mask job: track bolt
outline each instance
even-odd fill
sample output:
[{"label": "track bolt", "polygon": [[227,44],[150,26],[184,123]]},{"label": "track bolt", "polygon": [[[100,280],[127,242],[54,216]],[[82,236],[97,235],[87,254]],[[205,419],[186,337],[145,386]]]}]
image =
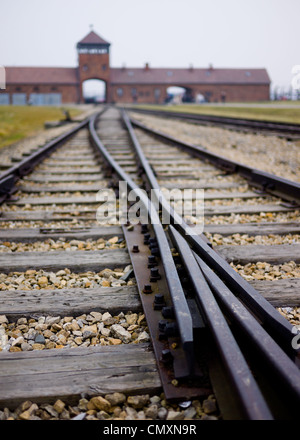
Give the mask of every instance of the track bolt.
[{"label": "track bolt", "polygon": [[167,324],[169,322],[165,320],[160,320],[158,324],[159,328],[159,329],[160,332],[164,332]]},{"label": "track bolt", "polygon": [[168,306],[170,307],[163,307],[162,310],[162,316],[166,319],[173,319],[175,317],[174,310],[173,306]]},{"label": "track bolt", "polygon": [[159,304],[163,304],[164,302],[164,295],[160,294],[155,294],[155,303]]},{"label": "track bolt", "polygon": [[150,282],[155,282],[160,279],[161,279],[161,275],[159,273],[159,269],[156,267],[150,269]]},{"label": "track bolt", "polygon": [[170,350],[168,349],[164,349],[163,351],[162,349],[162,354],[161,361],[166,364],[167,363],[169,363],[173,361],[173,356]]},{"label": "track bolt", "polygon": [[152,293],[152,289],[151,285],[147,284],[145,285],[144,286],[143,293],[147,294],[151,294]]},{"label": "track bolt", "polygon": [[178,328],[176,323],[174,322],[168,322],[165,327],[164,334],[165,332],[165,336],[169,337],[173,337],[177,335],[178,335]]},{"label": "track bolt", "polygon": [[132,252],[134,253],[138,253],[139,252],[139,248],[138,245],[133,245]]},{"label": "track bolt", "polygon": [[164,295],[160,294],[155,294],[154,303],[153,301],[153,306],[154,310],[161,310],[164,306],[165,304]]},{"label": "track bolt", "polygon": [[156,248],[151,248],[151,255],[155,256],[159,256],[160,254],[159,248],[155,247]]},{"label": "track bolt", "polygon": [[144,244],[149,244],[150,234],[151,233],[145,233],[144,236]]},{"label": "track bolt", "polygon": [[148,256],[148,268],[152,268],[156,266],[157,266],[157,264],[156,257],[152,255],[150,256]]}]

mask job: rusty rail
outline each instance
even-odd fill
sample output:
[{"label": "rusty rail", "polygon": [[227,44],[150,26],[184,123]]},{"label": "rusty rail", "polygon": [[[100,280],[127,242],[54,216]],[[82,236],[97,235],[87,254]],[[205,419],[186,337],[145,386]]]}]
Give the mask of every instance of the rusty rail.
[{"label": "rusty rail", "polygon": [[[249,369],[246,361],[228,326],[209,285],[202,272],[187,242],[174,228],[170,228],[171,235],[176,244],[180,249],[181,257],[192,281],[195,290],[198,307],[197,313],[202,317],[201,310],[209,328],[213,332],[217,345],[238,398],[239,404],[243,409],[244,418],[253,419],[271,419],[272,415],[268,405]],[[134,189],[148,211],[150,224],[160,251],[157,257],[161,261],[170,293],[172,307],[178,328],[183,348],[189,347],[185,352],[187,361],[191,363],[195,358],[191,355],[193,346],[199,345],[199,339],[190,338],[186,347],[184,342],[186,333],[182,319],[185,314],[191,315],[173,259],[165,233],[159,220],[158,213],[153,213],[153,207],[151,202],[140,189],[114,160],[103,145],[98,136],[95,129],[95,117],[90,121],[90,132],[95,145],[109,165],[118,174],[119,178],[127,182],[130,188]],[[158,190],[158,184],[148,162],[144,156],[136,138],[127,116],[123,113],[123,118],[131,136],[142,173],[147,176],[148,187]],[[289,367],[289,372],[293,372],[292,378],[297,381],[293,389],[296,398],[300,397],[300,374],[292,360],[274,343]],[[151,307],[155,304],[155,292],[151,287],[145,288],[143,280],[138,288],[145,305],[152,294]],[[139,270],[135,272],[138,279],[146,259],[136,261],[136,266]],[[130,245],[132,261],[135,262],[135,255],[141,251],[139,247]],[[154,346],[157,333],[157,317],[155,327],[151,329],[152,338]],[[196,378],[195,369],[189,364],[190,379]],[[162,353],[162,348],[157,359],[158,366],[161,367]],[[146,306],[146,316],[149,327],[153,320],[147,312]],[[164,207],[172,213],[173,219],[176,215],[170,206]],[[161,204],[165,204],[158,192],[157,197]],[[180,292],[180,298],[174,295],[173,291]],[[130,232],[125,231],[126,236],[130,241]],[[161,373],[162,382],[164,386],[165,375]],[[275,317],[281,322],[280,315]],[[282,362],[282,356],[277,362]],[[177,397],[181,394],[177,390]],[[193,270],[190,268],[193,261]]]}]

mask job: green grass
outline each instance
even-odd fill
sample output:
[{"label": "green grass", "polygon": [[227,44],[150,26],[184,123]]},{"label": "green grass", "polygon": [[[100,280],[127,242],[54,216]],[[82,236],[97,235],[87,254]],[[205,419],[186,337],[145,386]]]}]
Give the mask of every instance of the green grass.
[{"label": "green grass", "polygon": [[208,115],[224,116],[240,118],[264,120],[281,122],[296,123],[300,123],[300,108],[266,108],[248,106],[250,107],[230,107],[229,104],[223,107],[219,106],[193,105],[184,104],[186,105],[170,105],[166,106],[152,105],[137,105],[141,108],[155,109],[178,112],[184,112]]},{"label": "green grass", "polygon": [[[44,123],[47,121],[52,121],[64,119],[65,117],[62,111],[63,107],[37,107],[15,106],[0,106],[0,148],[6,146],[33,135],[44,128]],[[71,117],[77,116],[81,111],[74,108],[68,108]]]}]

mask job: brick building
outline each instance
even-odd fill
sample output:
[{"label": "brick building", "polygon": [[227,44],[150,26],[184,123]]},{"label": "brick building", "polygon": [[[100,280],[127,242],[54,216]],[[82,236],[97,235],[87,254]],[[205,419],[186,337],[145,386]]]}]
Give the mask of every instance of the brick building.
[{"label": "brick building", "polygon": [[59,105],[63,103],[84,103],[83,85],[86,80],[97,79],[105,81],[105,101],[119,103],[162,103],[166,101],[168,87],[175,86],[185,89],[185,100],[193,100],[201,94],[207,101],[214,102],[228,101],[233,102],[269,100],[270,79],[265,69],[230,69],[207,67],[209,68],[152,68],[147,64],[141,68],[132,68],[126,67],[116,68],[110,67],[109,55],[110,44],[92,31],[77,44],[78,60],[78,67],[73,68],[53,67],[5,67],[6,77],[6,89],[0,91],[0,104],[31,105]]}]

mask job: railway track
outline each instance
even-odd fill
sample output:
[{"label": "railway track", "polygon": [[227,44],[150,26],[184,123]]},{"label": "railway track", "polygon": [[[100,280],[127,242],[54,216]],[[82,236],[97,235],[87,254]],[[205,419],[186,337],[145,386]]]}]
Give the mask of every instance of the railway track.
[{"label": "railway track", "polygon": [[[230,167],[222,160],[211,162],[198,151],[153,132],[114,108],[109,108],[98,116],[87,120],[56,142],[50,143],[0,175],[2,198],[0,225],[1,295],[0,418],[43,419],[218,419],[296,419],[300,398],[299,350],[297,330],[299,326],[299,220],[297,184],[268,175],[264,175],[265,186],[253,170]],[[181,195],[187,189],[183,213]],[[205,189],[205,210],[200,196]]]},{"label": "railway track", "polygon": [[296,124],[272,121],[251,119],[247,119],[232,117],[205,115],[195,114],[187,112],[182,112],[163,110],[155,110],[132,107],[128,107],[128,110],[132,111],[166,118],[184,120],[184,121],[202,125],[211,125],[244,132],[251,132],[258,133],[262,132],[265,134],[274,135],[285,138],[289,140],[300,140],[300,124]]}]

